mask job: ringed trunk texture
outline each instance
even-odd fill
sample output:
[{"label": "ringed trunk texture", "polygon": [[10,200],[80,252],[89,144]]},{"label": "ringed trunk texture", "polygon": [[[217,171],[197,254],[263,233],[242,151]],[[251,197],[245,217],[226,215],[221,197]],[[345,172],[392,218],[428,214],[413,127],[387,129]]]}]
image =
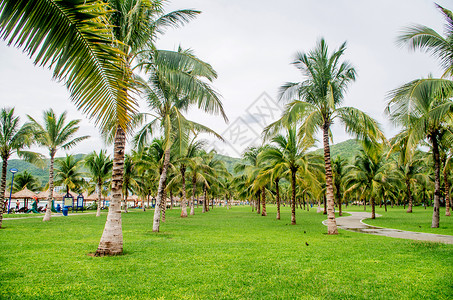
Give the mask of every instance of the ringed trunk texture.
[{"label": "ringed trunk texture", "polygon": [[257,214],[261,214],[261,193],[258,193],[257,202]]},{"label": "ringed trunk texture", "polygon": [[319,198],[318,199],[317,213],[321,213],[322,211],[321,206],[321,202]]},{"label": "ringed trunk texture", "polygon": [[434,201],[433,206],[433,210],[432,223],[431,227],[434,228],[439,228],[439,220],[440,216],[439,212],[440,204],[440,161],[439,148],[437,138],[435,134],[431,135],[431,140],[433,148],[434,169],[435,177]]},{"label": "ringed trunk texture", "polygon": [[45,215],[43,219],[43,221],[50,221],[51,217],[51,210],[53,197],[54,183],[54,158],[56,153],[56,149],[51,149],[50,154],[49,178],[49,192],[47,200],[47,207]]},{"label": "ringed trunk texture", "polygon": [[296,202],[296,186],[295,188],[296,180],[296,170],[291,170],[291,187],[292,191],[291,200],[291,225],[296,225],[296,220],[295,211],[296,205],[295,200]]},{"label": "ringed trunk texture", "polygon": [[331,161],[330,157],[329,134],[329,124],[324,124],[323,129],[324,156],[325,164],[326,184],[327,216],[328,217],[327,221],[328,233],[329,235],[338,234],[338,231],[335,218],[334,209],[334,195],[332,177]]},{"label": "ringed trunk texture", "polygon": [[0,228],[2,228],[3,214],[7,209],[7,203],[4,198],[4,196],[6,188],[6,178],[8,161],[7,160],[8,158],[3,157],[2,160],[3,161],[2,166],[2,170],[0,190],[1,194],[0,199]]},{"label": "ringed trunk texture", "polygon": [[[448,175],[445,169],[444,172],[444,176],[445,194],[445,201],[446,209],[445,216],[451,216],[450,207],[450,186],[448,180]],[[1,227],[1,222],[0,225]]]},{"label": "ringed trunk texture", "polygon": [[203,198],[202,209],[202,213],[205,213],[206,211],[206,196],[207,192],[206,189],[206,185],[204,185],[203,188]]},{"label": "ringed trunk texture", "polygon": [[265,187],[262,187],[261,191],[262,195],[262,216],[267,216],[266,207],[266,202]]},{"label": "ringed trunk texture", "polygon": [[372,216],[371,214],[371,219],[375,219],[375,202],[373,196],[370,200],[371,204],[371,208],[372,212],[371,210]]},{"label": "ringed trunk texture", "polygon": [[162,171],[159,182],[158,188],[158,192],[156,200],[154,216],[153,217],[153,232],[159,232],[160,223],[161,209],[162,200],[167,176],[167,172],[170,160],[170,149],[166,149],[164,155],[164,161]]},{"label": "ringed trunk texture", "polygon": [[101,183],[98,182],[98,196],[97,205],[98,203],[97,208],[96,217],[99,217],[101,213],[100,205],[101,201],[101,197],[102,197],[101,193],[101,189],[102,187]]},{"label": "ringed trunk texture", "polygon": [[185,171],[186,171],[185,167],[181,167],[180,171],[182,179],[182,190],[181,209],[181,218],[184,218],[188,216],[187,213],[187,205],[186,190]]},{"label": "ringed trunk texture", "polygon": [[276,219],[279,220],[280,220],[280,202],[279,185],[279,180],[277,180],[279,179],[275,180],[276,188],[276,197],[277,211],[277,215]]},{"label": "ringed trunk texture", "polygon": [[413,200],[411,192],[410,183],[408,179],[405,180],[407,190],[408,204],[408,208],[406,212],[408,213],[412,213]]},{"label": "ringed trunk texture", "polygon": [[162,207],[161,210],[162,222],[166,222],[166,211],[167,195],[166,182],[165,184],[164,191],[162,197],[162,204],[161,202]]},{"label": "ringed trunk texture", "polygon": [[121,208],[124,163],[125,147],[126,138],[125,133],[122,128],[118,126],[116,132],[114,142],[114,152],[112,176],[112,186],[111,184],[112,196],[104,230],[97,250],[94,256],[106,256],[121,255],[123,252],[123,238],[122,231]]},{"label": "ringed trunk texture", "polygon": [[[192,181],[192,195],[191,206],[190,215],[194,215],[195,214],[194,210],[194,206],[196,190],[196,178],[197,177],[193,176]],[[197,202],[197,207],[198,205],[198,200]]]}]

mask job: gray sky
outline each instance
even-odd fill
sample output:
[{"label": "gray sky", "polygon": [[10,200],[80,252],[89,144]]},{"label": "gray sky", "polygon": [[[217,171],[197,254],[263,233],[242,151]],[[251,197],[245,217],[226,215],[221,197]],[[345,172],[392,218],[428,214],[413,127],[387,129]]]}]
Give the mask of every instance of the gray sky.
[{"label": "gray sky", "polygon": [[[427,54],[412,51],[396,46],[395,41],[399,31],[405,26],[416,23],[429,26],[442,33],[444,20],[432,1],[419,0],[345,1],[323,1],[195,0],[172,0],[166,11],[189,8],[203,11],[199,17],[181,29],[169,30],[158,42],[158,48],[176,50],[179,45],[193,49],[198,57],[210,63],[218,73],[218,78],[213,85],[221,94],[225,109],[230,120],[230,125],[225,124],[220,117],[208,116],[196,111],[190,112],[188,118],[202,123],[225,135],[230,145],[216,143],[216,147],[220,152],[236,156],[254,139],[250,137],[241,141],[231,132],[249,127],[249,132],[259,134],[263,123],[276,118],[277,114],[260,119],[253,116],[264,102],[269,103],[276,99],[278,87],[287,81],[301,81],[302,77],[291,63],[296,52],[312,50],[320,37],[324,37],[332,50],[345,41],[349,42],[345,57],[354,65],[358,73],[358,80],[350,86],[344,105],[356,107],[368,113],[379,121],[389,138],[397,132],[386,119],[383,113],[386,93],[404,83],[431,73],[436,76],[440,76],[440,69],[437,62]],[[40,119],[43,110],[51,107],[59,113],[67,109],[71,118],[83,118],[80,135],[88,134],[93,137],[73,149],[70,153],[84,153],[105,148],[93,124],[75,109],[64,86],[52,80],[50,71],[33,66],[32,61],[17,49],[6,46],[6,42],[0,41],[0,84],[1,106],[14,106],[24,122],[26,113]],[[334,127],[333,131],[335,143],[349,138],[341,128]],[[451,1],[443,0],[437,3],[452,10]]]}]

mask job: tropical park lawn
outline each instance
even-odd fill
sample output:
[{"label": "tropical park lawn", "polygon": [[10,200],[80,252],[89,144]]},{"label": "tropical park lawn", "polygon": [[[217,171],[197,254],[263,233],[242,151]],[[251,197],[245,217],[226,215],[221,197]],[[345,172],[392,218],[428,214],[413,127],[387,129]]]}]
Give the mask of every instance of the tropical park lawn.
[{"label": "tropical park lawn", "polygon": [[453,274],[453,245],[397,239],[340,230],[337,236],[326,235],[327,228],[321,223],[326,217],[312,209],[308,212],[297,209],[297,225],[291,227],[289,206],[282,208],[282,221],[275,220],[276,208],[268,205],[268,217],[263,217],[251,211],[251,207],[216,208],[204,214],[197,208],[195,216],[181,219],[179,209],[167,210],[167,221],[162,224],[160,233],[152,233],[152,211],[143,212],[138,210],[123,215],[124,255],[112,257],[95,257],[88,255],[96,250],[105,223],[106,213],[97,218],[92,213],[52,218],[51,222],[43,222],[38,217],[16,220],[5,220],[0,237],[1,252],[0,257],[0,299],[9,299],[234,299],[452,299],[453,293],[450,279]]}]

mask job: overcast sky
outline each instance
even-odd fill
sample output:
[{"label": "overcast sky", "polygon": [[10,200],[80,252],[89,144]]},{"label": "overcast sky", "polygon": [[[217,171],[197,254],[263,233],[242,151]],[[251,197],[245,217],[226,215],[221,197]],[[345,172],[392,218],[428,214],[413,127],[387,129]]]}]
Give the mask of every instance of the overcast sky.
[{"label": "overcast sky", "polygon": [[[345,99],[345,105],[356,107],[368,113],[380,122],[387,136],[391,137],[397,132],[386,119],[384,113],[387,92],[411,80],[431,74],[438,77],[441,72],[437,61],[426,54],[398,47],[395,42],[398,32],[405,26],[416,23],[426,25],[442,33],[444,20],[432,1],[416,0],[347,1],[343,0],[332,1],[246,0],[173,0],[167,7],[167,11],[187,8],[201,10],[202,14],[183,28],[168,31],[158,42],[158,48],[176,50],[178,45],[193,49],[198,57],[210,63],[218,73],[218,79],[212,84],[222,96],[223,104],[230,121],[229,125],[224,123],[221,117],[207,116],[199,112],[190,112],[188,118],[209,126],[226,137],[230,144],[216,144],[216,148],[222,152],[236,157],[254,138],[240,140],[231,132],[244,129],[259,135],[263,122],[277,118],[275,101],[279,86],[288,81],[301,81],[302,77],[291,63],[297,51],[310,51],[323,36],[332,50],[339,47],[344,40],[348,43],[345,58],[355,66],[358,74],[357,81],[351,84]],[[2,107],[16,107],[16,112],[26,121],[26,113],[41,120],[42,111],[51,107],[59,113],[67,110],[71,118],[83,118],[80,134],[93,136],[70,151],[70,153],[84,153],[105,148],[93,124],[75,109],[64,86],[60,83],[51,80],[51,71],[33,66],[32,61],[17,49],[6,46],[6,42],[0,41],[0,96]],[[264,102],[273,105],[272,117],[263,112],[263,120],[255,116]],[[349,138],[341,128],[334,127],[333,134],[335,144]],[[444,0],[436,2],[452,10],[451,1]],[[65,155],[61,151],[57,156]]]}]

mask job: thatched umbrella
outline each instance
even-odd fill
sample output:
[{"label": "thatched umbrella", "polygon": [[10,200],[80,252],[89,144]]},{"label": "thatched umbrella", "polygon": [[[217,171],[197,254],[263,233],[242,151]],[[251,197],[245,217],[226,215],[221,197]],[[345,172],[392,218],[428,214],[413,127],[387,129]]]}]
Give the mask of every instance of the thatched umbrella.
[{"label": "thatched umbrella", "polygon": [[24,208],[25,206],[28,210],[28,199],[31,199],[36,197],[37,195],[36,193],[30,190],[26,187],[25,188],[11,195],[11,199],[24,199]]},{"label": "thatched umbrella", "polygon": [[[47,191],[43,191],[37,194],[38,199],[47,199],[49,194],[49,190],[45,190]],[[54,191],[53,194],[54,201],[55,200],[62,200],[63,194],[60,194]]]}]

